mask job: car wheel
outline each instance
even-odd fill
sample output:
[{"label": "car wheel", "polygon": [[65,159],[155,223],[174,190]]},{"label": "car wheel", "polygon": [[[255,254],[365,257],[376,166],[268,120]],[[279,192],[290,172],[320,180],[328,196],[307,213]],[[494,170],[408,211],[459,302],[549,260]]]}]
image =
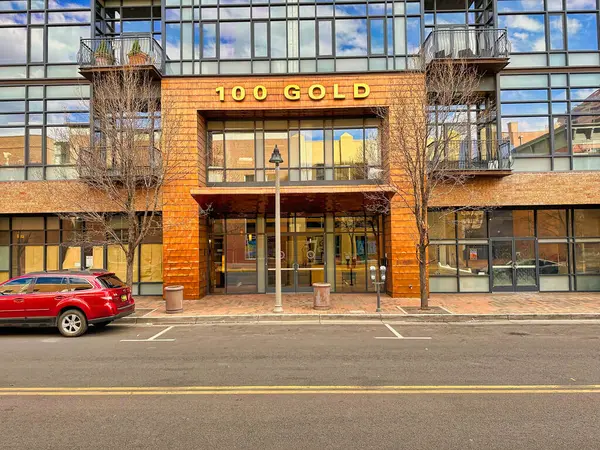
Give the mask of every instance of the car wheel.
[{"label": "car wheel", "polygon": [[112,321],[105,321],[107,322],[102,322],[96,323],[95,322],[94,327],[99,329],[104,328],[109,325]]},{"label": "car wheel", "polygon": [[58,329],[63,336],[70,337],[76,337],[85,333],[88,327],[85,315],[79,310],[72,309],[64,312],[59,316],[58,323]]}]

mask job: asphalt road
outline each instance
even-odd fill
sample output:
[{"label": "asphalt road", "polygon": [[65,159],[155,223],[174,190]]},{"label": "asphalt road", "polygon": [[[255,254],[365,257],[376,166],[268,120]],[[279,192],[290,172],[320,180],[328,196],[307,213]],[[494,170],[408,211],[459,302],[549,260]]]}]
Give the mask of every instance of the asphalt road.
[{"label": "asphalt road", "polygon": [[[193,449],[231,448],[292,449],[341,448],[474,449],[598,449],[600,445],[600,325],[399,325],[390,330],[382,324],[344,325],[272,325],[161,327],[110,326],[105,330],[92,330],[81,338],[67,339],[50,330],[0,329],[0,449],[96,448]],[[432,339],[395,339],[394,331],[405,337],[428,337]]]}]

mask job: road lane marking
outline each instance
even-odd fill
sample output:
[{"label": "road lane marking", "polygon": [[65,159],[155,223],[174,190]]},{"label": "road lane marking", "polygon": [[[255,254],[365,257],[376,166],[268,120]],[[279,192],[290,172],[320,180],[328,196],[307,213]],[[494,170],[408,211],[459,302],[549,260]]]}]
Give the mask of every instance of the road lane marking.
[{"label": "road lane marking", "polygon": [[174,326],[170,326],[165,329],[159,332],[151,337],[147,339],[124,339],[119,342],[172,342],[176,340],[174,339],[156,339],[160,336],[174,328]]},{"label": "road lane marking", "polygon": [[392,339],[399,340],[397,339],[406,340],[430,340],[433,338],[429,337],[405,337],[403,336],[399,333],[390,325],[386,323],[387,324],[383,324],[396,336],[394,337],[375,337],[375,339]]},{"label": "road lane marking", "polygon": [[0,396],[145,396],[168,395],[287,395],[310,394],[373,394],[405,395],[412,394],[459,394],[549,394],[600,393],[600,385],[534,385],[512,386],[475,385],[413,386],[407,386],[193,386],[171,387],[86,387],[20,388],[0,388]]}]

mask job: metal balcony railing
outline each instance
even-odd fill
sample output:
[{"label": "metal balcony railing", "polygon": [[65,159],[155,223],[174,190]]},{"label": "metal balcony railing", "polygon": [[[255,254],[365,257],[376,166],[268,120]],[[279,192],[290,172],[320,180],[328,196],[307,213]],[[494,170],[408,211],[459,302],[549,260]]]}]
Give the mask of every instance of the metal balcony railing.
[{"label": "metal balcony railing", "polygon": [[425,60],[427,64],[435,60],[448,59],[508,59],[510,52],[510,43],[507,36],[507,31],[503,29],[481,28],[444,28],[433,30],[426,39],[423,45]]},{"label": "metal balcony railing", "polygon": [[78,63],[81,69],[85,69],[138,66],[153,66],[161,75],[164,71],[164,53],[162,47],[150,35],[126,35],[128,36],[110,37],[103,37],[88,39],[81,39],[78,55]]},{"label": "metal balcony railing", "polygon": [[[443,148],[435,151],[439,156],[437,158],[438,162],[432,161],[433,170],[469,171],[508,171],[512,170],[512,162],[510,142],[507,140],[454,140],[445,143]],[[436,155],[431,158],[436,160]]]},{"label": "metal balcony railing", "polygon": [[155,147],[147,145],[141,145],[133,150],[133,157],[128,156],[123,158],[119,157],[117,152],[112,152],[110,147],[98,146],[100,147],[81,147],[78,152],[76,165],[78,174],[80,178],[89,180],[93,183],[108,179],[118,182],[124,183],[128,180],[136,181],[145,180],[143,181],[152,180],[160,177],[162,172],[162,158],[160,150]]}]

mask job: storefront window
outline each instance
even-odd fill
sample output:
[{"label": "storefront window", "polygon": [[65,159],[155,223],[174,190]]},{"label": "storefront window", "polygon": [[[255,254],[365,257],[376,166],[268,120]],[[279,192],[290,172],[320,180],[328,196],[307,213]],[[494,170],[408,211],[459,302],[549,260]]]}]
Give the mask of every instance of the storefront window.
[{"label": "storefront window", "polygon": [[461,239],[472,239],[487,238],[487,228],[486,215],[484,211],[458,211],[458,237]]},{"label": "storefront window", "polygon": [[429,275],[432,276],[448,275],[457,276],[457,264],[456,245],[431,244],[428,249]]},{"label": "storefront window", "polygon": [[455,230],[455,225],[454,212],[440,211],[430,211],[428,214],[429,238],[432,239],[455,239],[456,235]]},{"label": "storefront window", "polygon": [[574,211],[575,225],[575,235],[578,237],[600,237],[600,209],[579,209]]},{"label": "storefront window", "polygon": [[537,217],[538,237],[543,238],[562,237],[567,236],[567,217],[566,210],[538,210]]}]

